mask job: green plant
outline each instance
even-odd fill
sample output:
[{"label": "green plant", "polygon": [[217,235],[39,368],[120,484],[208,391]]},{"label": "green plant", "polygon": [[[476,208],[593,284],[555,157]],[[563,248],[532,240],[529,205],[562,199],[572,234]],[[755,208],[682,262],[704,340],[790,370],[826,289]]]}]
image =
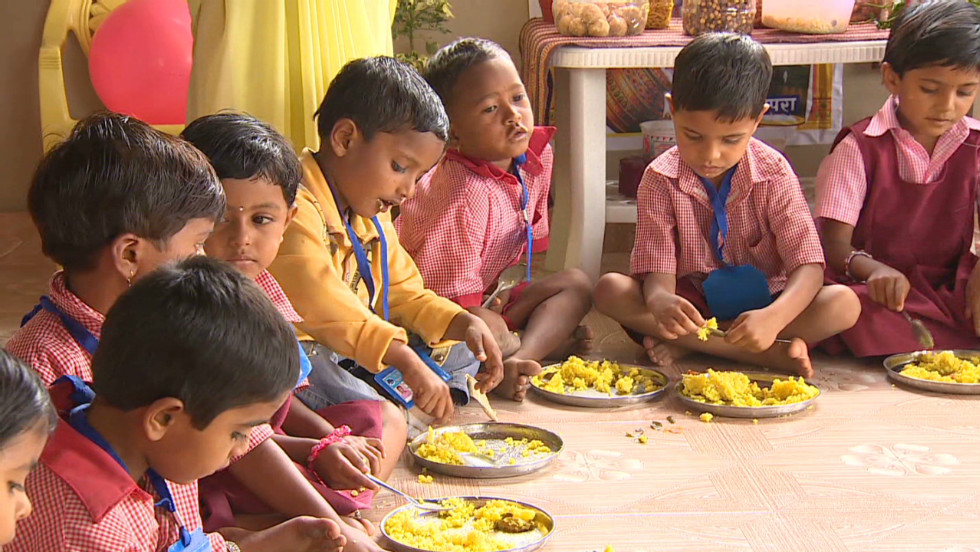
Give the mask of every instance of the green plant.
[{"label": "green plant", "polygon": [[[894,23],[908,5],[907,0],[897,0],[891,3],[886,3],[882,5],[874,6],[876,7],[889,10],[888,15],[878,21],[878,27],[882,29],[891,28]],[[980,9],[980,0],[966,0],[971,4]]]},{"label": "green plant", "polygon": [[451,10],[450,0],[398,0],[392,28],[393,38],[403,36],[407,38],[410,52],[396,54],[397,58],[409,63],[419,69],[423,67],[429,56],[435,53],[438,48],[438,43],[433,40],[425,41],[424,53],[420,53],[416,48],[416,38],[419,33],[434,32],[445,34],[450,32],[445,23],[454,16]]}]

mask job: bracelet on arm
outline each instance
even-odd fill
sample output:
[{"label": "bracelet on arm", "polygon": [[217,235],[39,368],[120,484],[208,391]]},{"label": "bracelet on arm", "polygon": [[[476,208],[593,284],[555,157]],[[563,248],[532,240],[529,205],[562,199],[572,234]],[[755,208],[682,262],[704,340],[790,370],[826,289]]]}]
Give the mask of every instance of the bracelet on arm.
[{"label": "bracelet on arm", "polygon": [[239,545],[234,542],[230,541],[226,541],[226,551],[229,552],[241,552],[241,549]]},{"label": "bracelet on arm", "polygon": [[863,250],[852,250],[848,255],[845,260],[844,265],[845,271],[845,275],[856,281],[860,281],[851,273],[851,265],[855,257],[860,256],[866,257],[869,259],[874,259],[870,254]]},{"label": "bracelet on arm", "polygon": [[335,428],[331,434],[320,439],[318,443],[313,446],[307,459],[307,467],[319,480],[319,476],[314,468],[314,463],[322,452],[324,450],[331,445],[337,443],[342,442],[345,437],[351,434],[350,426],[344,425]]}]

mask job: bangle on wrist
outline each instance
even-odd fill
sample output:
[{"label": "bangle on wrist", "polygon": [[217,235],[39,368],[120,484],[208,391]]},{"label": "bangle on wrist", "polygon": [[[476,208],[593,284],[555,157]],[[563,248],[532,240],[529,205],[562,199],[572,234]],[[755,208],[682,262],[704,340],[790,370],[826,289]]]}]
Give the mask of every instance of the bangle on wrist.
[{"label": "bangle on wrist", "polygon": [[331,445],[337,443],[342,442],[345,437],[351,434],[350,426],[342,425],[335,428],[331,434],[322,438],[313,446],[307,459],[307,468],[316,476],[320,483],[323,483],[314,467],[314,463],[322,452],[324,450]]},{"label": "bangle on wrist", "polygon": [[845,275],[852,279],[856,281],[861,281],[856,278],[851,271],[851,265],[855,257],[860,256],[865,257],[869,259],[874,259],[870,254],[863,250],[852,250],[845,259],[844,263]]},{"label": "bangle on wrist", "polygon": [[229,552],[241,552],[241,548],[240,547],[237,543],[230,541],[226,541],[226,551]]}]

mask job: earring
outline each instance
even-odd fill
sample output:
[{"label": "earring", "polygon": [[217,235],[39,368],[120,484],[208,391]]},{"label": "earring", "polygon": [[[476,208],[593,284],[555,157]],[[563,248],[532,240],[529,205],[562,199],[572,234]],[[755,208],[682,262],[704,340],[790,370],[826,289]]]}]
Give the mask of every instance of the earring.
[{"label": "earring", "polygon": [[131,273],[127,279],[127,284],[130,288],[132,284],[132,279],[134,278],[136,273],[136,269],[134,267],[131,272]]}]

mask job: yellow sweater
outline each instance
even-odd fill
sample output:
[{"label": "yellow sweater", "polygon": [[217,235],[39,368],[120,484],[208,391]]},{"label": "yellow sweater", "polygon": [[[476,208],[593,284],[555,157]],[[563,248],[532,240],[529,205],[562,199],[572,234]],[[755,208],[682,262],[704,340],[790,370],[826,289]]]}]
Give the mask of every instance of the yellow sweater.
[{"label": "yellow sweater", "polygon": [[[413,260],[400,244],[389,214],[378,214],[388,244],[390,323],[373,313],[369,305],[367,289],[360,278],[353,247],[325,178],[310,150],[305,150],[301,157],[304,172],[303,183],[295,199],[299,211],[286,231],[278,256],[269,269],[278,281],[304,321],[298,325],[300,339],[316,341],[376,373],[384,368],[382,361],[393,339],[407,342],[406,327],[434,346],[441,341],[453,318],[464,310],[460,306],[424,288],[422,277]],[[381,283],[380,244],[377,230],[371,220],[352,214],[351,224],[371,258],[372,274],[375,281],[375,301],[380,307]]]}]

